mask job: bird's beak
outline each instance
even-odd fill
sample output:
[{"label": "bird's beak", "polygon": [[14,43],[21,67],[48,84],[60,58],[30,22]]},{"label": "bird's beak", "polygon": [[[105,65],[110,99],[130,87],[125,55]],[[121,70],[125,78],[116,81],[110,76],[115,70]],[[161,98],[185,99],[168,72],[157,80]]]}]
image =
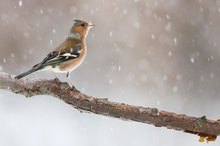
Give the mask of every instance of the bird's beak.
[{"label": "bird's beak", "polygon": [[94,24],[89,24],[89,28],[91,28],[95,26]]}]

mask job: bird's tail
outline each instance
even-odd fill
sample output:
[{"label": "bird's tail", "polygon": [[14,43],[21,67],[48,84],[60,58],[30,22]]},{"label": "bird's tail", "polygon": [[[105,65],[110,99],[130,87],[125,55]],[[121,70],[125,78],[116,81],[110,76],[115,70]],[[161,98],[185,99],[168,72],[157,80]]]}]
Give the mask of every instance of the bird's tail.
[{"label": "bird's tail", "polygon": [[15,78],[18,79],[20,79],[34,72],[39,70],[41,68],[37,67],[34,67],[28,71],[25,72],[21,74],[16,76]]}]

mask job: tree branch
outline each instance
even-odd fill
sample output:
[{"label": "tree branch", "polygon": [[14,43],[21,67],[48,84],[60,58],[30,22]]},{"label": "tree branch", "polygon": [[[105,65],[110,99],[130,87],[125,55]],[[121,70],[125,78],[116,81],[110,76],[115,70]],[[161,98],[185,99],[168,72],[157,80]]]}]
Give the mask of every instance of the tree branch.
[{"label": "tree branch", "polygon": [[220,135],[220,121],[209,120],[204,116],[199,118],[195,117],[191,117],[183,114],[178,114],[165,111],[160,111],[155,108],[150,108],[138,106],[134,106],[122,103],[111,102],[106,98],[95,98],[84,94],[70,88],[67,83],[63,83],[56,79],[52,80],[30,80],[26,79],[16,80],[12,75],[5,73],[0,73],[0,89],[12,90],[12,92],[22,94],[28,97],[39,95],[50,95],[58,98],[71,105],[75,108],[79,110],[107,116],[112,117],[144,123],[156,125],[154,126],[159,127],[166,127],[172,129],[179,130],[199,135],[200,136],[208,138],[212,138]]}]

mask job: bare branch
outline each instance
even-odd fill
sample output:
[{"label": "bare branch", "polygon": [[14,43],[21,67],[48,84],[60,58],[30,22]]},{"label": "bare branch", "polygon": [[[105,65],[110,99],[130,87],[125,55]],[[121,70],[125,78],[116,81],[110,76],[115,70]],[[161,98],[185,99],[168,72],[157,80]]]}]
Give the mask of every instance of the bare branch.
[{"label": "bare branch", "polygon": [[95,98],[76,91],[69,87],[68,83],[63,83],[56,79],[52,80],[30,80],[26,79],[16,80],[12,75],[5,73],[0,73],[0,89],[5,89],[13,91],[11,92],[22,94],[28,97],[39,95],[50,95],[58,98],[71,105],[75,108],[81,111],[85,111],[103,115],[111,117],[119,118],[124,120],[128,120],[155,125],[157,127],[166,127],[172,129],[179,130],[199,135],[204,137],[207,136],[218,136],[220,133],[220,121],[207,120],[205,116],[199,118],[195,117],[191,117],[183,114],[178,114],[165,111],[160,111],[155,108],[150,108],[138,106],[134,106],[122,103],[111,102],[106,98]]}]

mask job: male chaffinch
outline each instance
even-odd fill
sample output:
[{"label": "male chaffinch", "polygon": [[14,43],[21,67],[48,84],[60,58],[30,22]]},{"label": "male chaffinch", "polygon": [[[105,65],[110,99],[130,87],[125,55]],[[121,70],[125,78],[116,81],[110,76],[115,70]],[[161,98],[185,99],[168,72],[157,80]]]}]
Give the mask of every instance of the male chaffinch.
[{"label": "male chaffinch", "polygon": [[32,73],[38,71],[44,71],[44,70],[56,72],[61,73],[66,73],[67,78],[69,78],[70,72],[72,71],[80,65],[83,61],[87,53],[86,38],[89,31],[94,25],[81,20],[74,20],[74,23],[66,40],[61,44],[52,52],[48,54],[46,58],[43,59],[43,61],[33,66],[30,70],[19,75],[14,78],[19,79]]}]

